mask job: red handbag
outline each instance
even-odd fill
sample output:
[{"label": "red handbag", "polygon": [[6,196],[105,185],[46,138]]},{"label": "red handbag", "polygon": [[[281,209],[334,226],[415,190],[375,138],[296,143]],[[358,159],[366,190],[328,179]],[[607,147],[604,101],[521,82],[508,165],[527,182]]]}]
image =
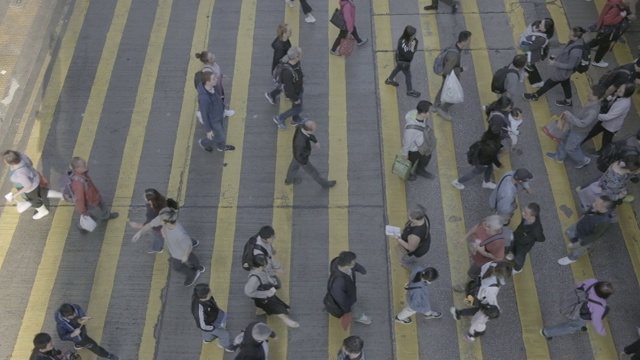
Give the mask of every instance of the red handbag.
[{"label": "red handbag", "polygon": [[351,55],[355,46],[356,46],[356,41],[352,36],[348,36],[346,37],[341,39],[340,44],[338,51],[339,54],[346,57],[347,56]]}]

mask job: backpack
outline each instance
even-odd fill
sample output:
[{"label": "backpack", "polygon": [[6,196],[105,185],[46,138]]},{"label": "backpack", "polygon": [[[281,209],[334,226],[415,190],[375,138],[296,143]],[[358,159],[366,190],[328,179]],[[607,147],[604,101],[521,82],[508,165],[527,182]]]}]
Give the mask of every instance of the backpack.
[{"label": "backpack", "polygon": [[613,163],[623,158],[624,156],[634,154],[638,155],[635,150],[627,149],[626,142],[629,137],[635,137],[635,135],[631,135],[623,140],[617,141],[609,144],[603,148],[597,160],[597,166],[599,171],[604,172],[609,168],[609,166]]},{"label": "backpack", "polygon": [[242,256],[242,268],[247,271],[250,271],[253,266],[254,250],[257,249],[261,252],[268,256],[268,252],[263,246],[256,244],[258,235],[257,235],[250,237],[244,246]]},{"label": "backpack", "polygon": [[442,50],[436,58],[435,58],[433,66],[433,71],[435,74],[440,76],[445,75],[444,72],[444,64],[446,56],[448,52],[453,51],[460,53],[460,52],[454,45],[451,46]]},{"label": "backpack", "polygon": [[333,274],[331,274],[328,283],[327,288],[327,292],[323,300],[323,304],[325,305],[325,309],[328,313],[337,318],[341,318],[345,312],[340,307],[332,296],[330,291],[336,276]]},{"label": "backpack", "polygon": [[479,164],[479,156],[481,149],[481,141],[477,141],[471,145],[468,150],[466,156],[467,154],[467,160],[469,164],[474,166]]},{"label": "backpack", "polygon": [[520,35],[519,40],[519,46],[524,52],[528,52],[531,51],[530,46],[535,42],[536,38],[537,37],[541,37],[545,39],[545,44],[541,47],[546,47],[548,43],[548,39],[546,35],[546,34],[539,32],[533,32],[526,35],[526,31]]},{"label": "backpack", "polygon": [[61,192],[64,200],[71,203],[75,203],[76,199],[75,195],[71,186],[72,181],[76,181],[82,183],[86,191],[87,187],[88,181],[82,177],[74,173],[73,170],[68,170],[63,177],[62,182]]},{"label": "backpack", "polygon": [[623,72],[627,74],[630,79],[634,73],[621,67],[617,67],[613,69],[608,71],[604,74],[601,77],[598,81],[598,85],[600,85],[606,88],[609,88],[614,82],[615,77],[621,72]]},{"label": "backpack", "polygon": [[[470,280],[466,285],[465,290],[466,300],[470,306],[479,306],[480,302],[478,295],[479,291],[482,286],[482,276],[480,275]],[[491,287],[500,287],[500,285],[497,281],[496,283],[489,285]]]},{"label": "backpack", "polygon": [[[591,62],[591,51],[590,47],[586,44],[583,45],[579,47],[582,51],[581,59],[578,63],[576,67],[575,66],[574,71],[579,73],[583,73],[587,72],[590,66]],[[572,48],[570,51],[573,50]]]},{"label": "backpack", "polygon": [[423,140],[422,144],[418,146],[418,152],[423,155],[427,155],[432,153],[436,146],[437,141],[433,133],[425,122],[425,126],[421,126],[416,124],[405,125],[405,129],[409,129],[416,130],[421,132],[423,136]]},{"label": "backpack", "polygon": [[[594,303],[603,306],[601,302],[589,298],[588,296],[589,290],[596,284],[594,284],[585,289],[581,286],[573,289],[563,295],[560,301],[560,313],[569,319],[574,320],[580,319],[585,320],[592,320],[590,311],[588,307],[588,303]],[[605,310],[602,317],[603,318],[608,314],[609,308],[608,306],[604,306]]]},{"label": "backpack", "polygon": [[197,90],[198,86],[198,84],[201,84],[203,79],[203,70],[205,70],[205,68],[211,72],[213,73],[213,69],[211,67],[207,66],[204,66],[206,67],[198,71],[194,74],[194,86]]},{"label": "backpack", "polygon": [[502,94],[506,92],[506,89],[504,85],[508,74],[510,73],[514,73],[518,75],[518,79],[520,79],[520,75],[518,71],[514,69],[511,69],[507,66],[497,70],[492,79],[491,86],[491,92],[498,94]]},{"label": "backpack", "polygon": [[280,83],[282,82],[282,72],[285,68],[292,72],[294,76],[294,82],[297,75],[293,69],[288,63],[284,62],[279,62],[274,69],[272,73],[273,82]]}]

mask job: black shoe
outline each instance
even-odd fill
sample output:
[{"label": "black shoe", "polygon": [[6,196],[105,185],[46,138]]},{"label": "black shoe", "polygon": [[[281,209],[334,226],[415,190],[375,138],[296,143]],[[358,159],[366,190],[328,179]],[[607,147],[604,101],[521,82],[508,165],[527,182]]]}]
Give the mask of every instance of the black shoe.
[{"label": "black shoe", "polygon": [[416,171],[417,175],[424,177],[431,180],[435,178],[435,177],[432,173],[425,171]]},{"label": "black shoe", "polygon": [[120,359],[117,355],[113,354],[109,354],[107,358],[107,359],[114,360],[120,360]]},{"label": "black shoe", "polygon": [[302,181],[303,180],[299,177],[294,177],[293,181],[289,181],[285,180],[285,184],[288,185],[300,184]]},{"label": "black shoe", "polygon": [[337,182],[334,180],[330,180],[332,181],[327,181],[323,184],[322,185],[323,188],[327,189],[332,187],[336,185]]},{"label": "black shoe", "polygon": [[235,147],[231,145],[226,145],[223,149],[219,149],[218,147],[218,151],[222,151],[220,152],[227,151],[231,151],[235,150]]},{"label": "black shoe", "polygon": [[456,14],[458,10],[458,6],[459,5],[455,4],[453,5],[452,6],[452,12],[450,13],[455,14]]},{"label": "black shoe", "polygon": [[76,225],[81,234],[85,235],[90,233],[90,232],[84,229],[78,224]]},{"label": "black shoe", "polygon": [[407,181],[415,181],[417,178],[417,176],[413,174],[411,174],[407,177]]},{"label": "black shoe", "polygon": [[192,248],[194,248],[198,246],[199,246],[200,242],[197,240],[193,240],[192,244]]},{"label": "black shoe", "polygon": [[438,5],[428,5],[429,6],[425,6],[423,9],[427,11],[431,11],[432,10],[437,11],[438,9]]},{"label": "black shoe", "polygon": [[587,332],[587,330],[588,330],[586,326],[583,326],[580,330],[579,332],[582,333]]},{"label": "black shoe", "polygon": [[407,92],[407,95],[415,98],[419,98],[421,94],[420,92],[413,90]]},{"label": "black shoe", "polygon": [[84,348],[85,347],[75,344],[73,345],[75,346],[73,346],[75,350],[79,350]]},{"label": "black shoe", "polygon": [[119,213],[117,212],[111,212],[109,216],[108,220],[115,219],[119,217]]},{"label": "black shoe", "polygon": [[385,82],[385,84],[395,86],[393,87],[398,87],[399,85],[399,83],[395,81],[390,79],[386,79]]},{"label": "black shoe", "polygon": [[204,140],[202,139],[201,138],[198,142],[198,144],[204,151],[208,152],[212,152],[214,150],[211,147],[203,145],[202,141]]},{"label": "black shoe", "polygon": [[537,101],[539,97],[538,96],[536,93],[523,93],[522,97],[523,97],[524,100],[529,101]]},{"label": "black shoe", "polygon": [[544,333],[544,329],[541,328],[540,331],[541,337],[542,335],[545,339],[545,340],[549,341],[547,340],[552,340],[552,337],[545,336],[547,335]]},{"label": "black shoe", "polygon": [[205,271],[205,267],[204,266],[200,266],[195,275],[191,281],[187,280],[185,280],[184,286],[188,287],[194,285],[197,280],[201,274]]},{"label": "black shoe", "polygon": [[570,100],[566,100],[566,99],[564,100],[559,100],[555,101],[555,104],[558,106],[564,106],[571,107],[572,105],[572,101]]}]

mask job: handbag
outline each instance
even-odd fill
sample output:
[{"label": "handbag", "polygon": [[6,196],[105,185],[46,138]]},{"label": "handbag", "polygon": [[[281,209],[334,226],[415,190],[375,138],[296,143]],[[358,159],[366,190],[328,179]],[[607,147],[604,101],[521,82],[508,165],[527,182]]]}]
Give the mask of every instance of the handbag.
[{"label": "handbag", "polygon": [[458,79],[453,70],[452,70],[450,74],[447,76],[441,92],[441,102],[456,104],[464,102],[464,96],[463,89]]},{"label": "handbag", "polygon": [[347,29],[345,20],[343,15],[340,9],[336,8],[330,20],[330,23],[337,27],[337,28],[341,30],[345,30]]},{"label": "handbag", "polygon": [[398,176],[403,180],[407,180],[411,172],[412,168],[412,164],[409,160],[402,157],[399,153],[395,158],[394,163],[392,167],[392,173]]},{"label": "handbag", "polygon": [[558,116],[554,115],[551,120],[547,125],[542,128],[543,133],[556,142],[561,142],[566,136],[569,131],[563,128],[559,125],[559,120]]},{"label": "handbag", "polygon": [[341,39],[340,41],[340,45],[338,51],[339,55],[343,56],[347,56],[351,55],[352,52],[356,45],[356,41],[352,36],[348,36],[346,37]]}]

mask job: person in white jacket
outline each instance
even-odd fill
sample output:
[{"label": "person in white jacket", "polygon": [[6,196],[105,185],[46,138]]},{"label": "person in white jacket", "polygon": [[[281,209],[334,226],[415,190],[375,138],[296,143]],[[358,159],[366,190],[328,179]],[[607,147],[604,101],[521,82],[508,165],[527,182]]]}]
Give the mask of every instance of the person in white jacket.
[{"label": "person in white jacket", "polygon": [[416,180],[416,174],[424,177],[428,179],[433,179],[434,175],[425,170],[430,161],[432,153],[435,149],[436,141],[433,130],[428,123],[433,111],[433,107],[431,102],[423,100],[418,103],[416,110],[412,110],[407,113],[405,117],[406,124],[404,129],[402,155],[412,163],[412,172],[407,180],[412,181]]},{"label": "person in white jacket", "polygon": [[[601,148],[595,153],[597,154],[608,145],[612,142],[614,135],[620,130],[629,111],[631,106],[631,101],[630,97],[635,93],[635,86],[632,82],[620,86],[614,95],[610,96],[606,99],[607,109],[601,109],[601,112],[598,116],[598,123],[593,127],[591,131],[583,141],[582,144],[599,134],[603,132]],[[604,113],[602,110],[606,110]]]}]

